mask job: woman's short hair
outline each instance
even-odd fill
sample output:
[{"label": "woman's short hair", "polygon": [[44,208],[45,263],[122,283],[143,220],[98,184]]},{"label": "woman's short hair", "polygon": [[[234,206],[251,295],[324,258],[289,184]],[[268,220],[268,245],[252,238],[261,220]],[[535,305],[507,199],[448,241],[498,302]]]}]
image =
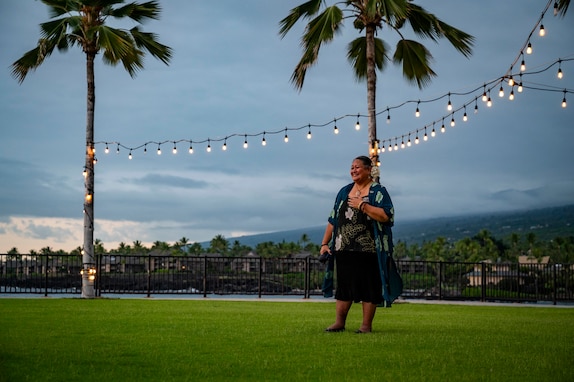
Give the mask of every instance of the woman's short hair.
[{"label": "woman's short hair", "polygon": [[372,163],[370,158],[366,156],[359,156],[354,159],[362,162],[365,167],[372,167]]}]

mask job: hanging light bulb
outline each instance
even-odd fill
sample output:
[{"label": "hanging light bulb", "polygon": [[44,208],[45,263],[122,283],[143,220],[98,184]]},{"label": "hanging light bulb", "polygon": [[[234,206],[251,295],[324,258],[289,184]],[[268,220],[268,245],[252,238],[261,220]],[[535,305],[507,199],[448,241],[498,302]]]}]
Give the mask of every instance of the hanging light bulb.
[{"label": "hanging light bulb", "polygon": [[246,149],[248,148],[248,144],[247,139],[245,134],[245,139],[244,141],[243,148]]},{"label": "hanging light bulb", "polygon": [[526,53],[528,54],[532,54],[532,50],[533,51],[531,42],[529,41],[526,49]]},{"label": "hanging light bulb", "polygon": [[307,137],[308,140],[309,138],[309,141],[312,137],[310,125],[309,126]]},{"label": "hanging light bulb", "polygon": [[451,121],[450,120],[450,125],[451,127],[455,127],[456,123],[454,119],[454,114],[452,114]]},{"label": "hanging light bulb", "polygon": [[447,110],[450,111],[451,111],[453,107],[452,108],[452,104],[450,98],[450,94],[449,92],[448,97],[449,97],[447,106]]},{"label": "hanging light bulb", "polygon": [[513,86],[515,85],[515,82],[512,75],[511,74],[508,81],[508,85],[512,87]]},{"label": "hanging light bulb", "polygon": [[189,154],[193,154],[193,150],[192,143],[190,140],[190,144],[189,151],[188,149]]},{"label": "hanging light bulb", "polygon": [[489,93],[487,101],[487,107],[491,107],[492,105],[492,101]]},{"label": "hanging light bulb", "polygon": [[386,121],[387,124],[390,124],[391,122],[391,120],[390,113],[388,113]]},{"label": "hanging light bulb", "polygon": [[176,144],[174,141],[174,146],[172,150],[172,152],[173,154],[177,154],[177,149]]},{"label": "hanging light bulb", "polygon": [[546,32],[543,24],[541,24],[540,27],[539,34],[541,37],[545,36],[545,34]]},{"label": "hanging light bulb", "polygon": [[411,147],[411,146],[412,142],[411,144],[410,134],[409,134],[407,143],[407,147]]},{"label": "hanging light bulb", "polygon": [[401,149],[404,149],[406,147],[404,141],[404,137],[403,135],[401,145]]},{"label": "hanging light bulb", "polygon": [[477,114],[478,112],[478,108],[477,101],[475,98],[475,102],[474,113]]},{"label": "hanging light bulb", "polygon": [[499,90],[499,97],[504,97],[504,90],[502,86],[501,86]]},{"label": "hanging light bulb", "polygon": [[145,144],[144,147],[144,155],[147,154],[147,144]]},{"label": "hanging light bulb", "polygon": [[565,97],[566,95],[566,90],[564,90],[564,95],[561,106],[563,107],[561,108],[566,108],[567,106],[567,102]]},{"label": "hanging light bulb", "polygon": [[415,113],[415,117],[418,117],[416,118],[420,117],[420,111],[419,109],[420,99],[417,104],[417,107]]},{"label": "hanging light bulb", "polygon": [[462,122],[467,122],[468,120],[467,112],[466,111],[466,106],[465,109],[462,120],[464,121]]},{"label": "hanging light bulb", "polygon": [[109,152],[109,148],[107,144],[106,143],[105,151],[104,149],[105,154],[108,154]]},{"label": "hanging light bulb", "polygon": [[286,144],[289,140],[287,133],[287,128],[285,128],[285,132],[284,141]]},{"label": "hanging light bulb", "polygon": [[436,135],[435,126],[434,128],[435,123],[433,121],[433,128],[431,132],[431,137],[435,137]]},{"label": "hanging light bulb", "polygon": [[334,128],[334,132],[333,130],[334,134],[339,134],[339,130],[337,126],[335,124]]},{"label": "hanging light bulb", "polygon": [[161,155],[161,149],[159,144],[158,143],[157,155]]},{"label": "hanging light bulb", "polygon": [[265,133],[264,133],[261,144],[263,145],[261,146],[266,146],[266,144]]},{"label": "hanging light bulb", "polygon": [[222,147],[222,150],[225,151],[227,150],[226,138],[225,137],[224,143]]},{"label": "hanging light bulb", "polygon": [[206,150],[208,153],[211,152],[211,148],[210,141],[208,138],[208,144]]},{"label": "hanging light bulb", "polygon": [[561,59],[558,60],[559,66],[557,74],[557,78],[559,79],[562,79],[563,77],[563,73],[561,69]]},{"label": "hanging light bulb", "polygon": [[442,120],[441,129],[441,133],[444,133],[446,130],[444,123],[444,117]]},{"label": "hanging light bulb", "polygon": [[523,90],[522,79],[522,74],[520,74],[520,79],[519,84],[517,90],[520,94]]},{"label": "hanging light bulb", "polygon": [[129,160],[132,160],[132,152],[131,149],[128,156]]},{"label": "hanging light bulb", "polygon": [[520,69],[521,72],[524,72],[526,69],[525,61],[526,60],[522,59]]},{"label": "hanging light bulb", "polygon": [[84,178],[87,178],[88,172],[86,167],[84,167],[83,172],[82,174]]},{"label": "hanging light bulb", "polygon": [[119,154],[120,152],[120,147],[118,143],[116,150],[116,154]]},{"label": "hanging light bulb", "polygon": [[361,125],[360,127],[359,117],[359,113],[357,116],[357,121],[355,125],[355,130],[358,130],[356,131],[360,130]]},{"label": "hanging light bulb", "polygon": [[425,126],[425,131],[424,135],[423,140],[426,141],[428,140],[427,131],[426,133],[426,128]]},{"label": "hanging light bulb", "polygon": [[391,142],[389,141],[388,151],[391,152],[393,150]]},{"label": "hanging light bulb", "polygon": [[483,89],[482,101],[485,102],[487,101],[487,95],[485,87],[485,84],[483,87],[484,91]]},{"label": "hanging light bulb", "polygon": [[383,139],[382,145],[380,150],[383,154],[386,150],[384,145],[385,143],[385,142]]},{"label": "hanging light bulb", "polygon": [[397,151],[398,150],[398,146],[396,138],[395,141],[394,150]]}]

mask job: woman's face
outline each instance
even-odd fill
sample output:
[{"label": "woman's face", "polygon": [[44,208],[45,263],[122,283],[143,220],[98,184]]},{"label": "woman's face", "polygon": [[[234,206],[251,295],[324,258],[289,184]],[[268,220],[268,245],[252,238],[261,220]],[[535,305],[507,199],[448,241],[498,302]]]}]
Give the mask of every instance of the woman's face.
[{"label": "woman's face", "polygon": [[370,167],[366,166],[365,165],[361,160],[357,159],[355,159],[352,163],[351,167],[350,172],[351,177],[354,182],[360,182],[364,181],[369,178],[370,178],[370,174],[371,172]]}]

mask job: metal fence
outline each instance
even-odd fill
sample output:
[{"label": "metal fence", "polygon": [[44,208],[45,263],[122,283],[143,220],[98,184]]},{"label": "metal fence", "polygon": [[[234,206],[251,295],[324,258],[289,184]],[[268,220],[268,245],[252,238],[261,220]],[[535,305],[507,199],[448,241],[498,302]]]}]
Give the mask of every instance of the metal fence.
[{"label": "metal fence", "polygon": [[[101,255],[98,259],[95,285],[97,297],[109,294],[139,294],[148,296],[160,294],[197,295],[219,294],[224,295],[298,295],[307,298],[314,295],[320,296],[325,266],[312,256],[298,256],[291,258],[263,258],[256,256],[239,257],[201,256]],[[452,262],[410,261],[398,260],[397,265],[404,283],[402,298],[495,301],[574,303],[574,264],[499,264]],[[16,255],[0,255],[0,294],[42,294],[46,296],[54,294],[81,294],[81,257],[70,255]]]}]

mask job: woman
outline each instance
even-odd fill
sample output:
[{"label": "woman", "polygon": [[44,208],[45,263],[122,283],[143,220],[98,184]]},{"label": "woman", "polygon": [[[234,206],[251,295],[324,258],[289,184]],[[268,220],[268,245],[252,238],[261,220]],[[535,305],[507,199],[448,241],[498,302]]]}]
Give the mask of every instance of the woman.
[{"label": "woman", "polygon": [[394,220],[394,208],[386,188],[373,181],[371,174],[372,166],[370,158],[361,155],[353,160],[350,172],[353,182],[344,187],[339,191],[324,234],[320,254],[334,254],[337,275],[336,302],[336,321],[324,331],[329,332],[344,332],[348,312],[353,302],[362,302],[363,317],[361,326],[355,333],[368,333],[372,331],[372,322],[378,305],[390,305],[398,295],[390,292],[388,284],[388,264],[387,259],[392,253],[393,248],[391,228]]}]

